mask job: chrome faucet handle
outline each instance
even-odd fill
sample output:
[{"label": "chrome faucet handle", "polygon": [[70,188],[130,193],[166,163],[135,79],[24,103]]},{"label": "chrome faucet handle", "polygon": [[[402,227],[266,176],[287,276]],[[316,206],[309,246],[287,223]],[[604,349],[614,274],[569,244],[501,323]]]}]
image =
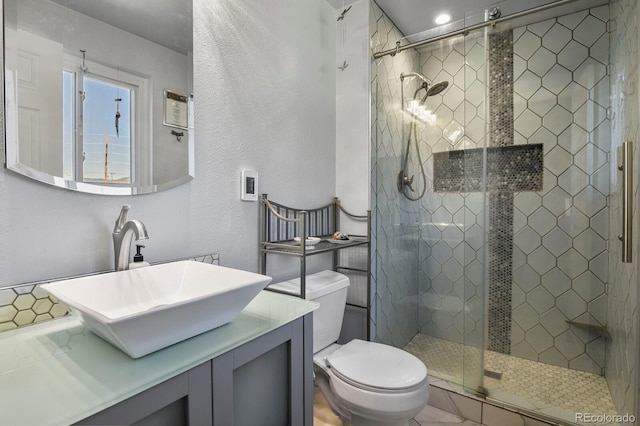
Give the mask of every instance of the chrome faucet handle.
[{"label": "chrome faucet handle", "polygon": [[149,239],[145,224],[138,220],[127,220],[127,216],[128,210],[132,207],[129,205],[123,205],[118,218],[115,223],[114,229],[112,235],[114,245],[115,265],[115,270],[118,271],[129,269],[129,262],[131,243],[135,235],[135,241]]},{"label": "chrome faucet handle", "polygon": [[127,221],[127,215],[128,211],[131,207],[132,206],[127,204],[122,206],[119,216],[116,221],[115,224],[113,232],[115,233],[119,233],[122,229]]},{"label": "chrome faucet handle", "polygon": [[404,179],[404,185],[409,187],[409,189],[413,192],[415,192],[414,188],[412,186],[414,178],[414,176],[408,177],[409,176],[405,176]]}]

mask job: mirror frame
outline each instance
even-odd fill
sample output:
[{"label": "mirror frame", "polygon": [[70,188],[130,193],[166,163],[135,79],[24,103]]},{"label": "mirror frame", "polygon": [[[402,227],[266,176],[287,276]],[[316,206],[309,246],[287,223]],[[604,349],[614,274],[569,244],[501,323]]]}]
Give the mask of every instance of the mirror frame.
[{"label": "mirror frame", "polygon": [[[2,47],[2,65],[0,72],[2,83],[0,90],[3,102],[0,113],[3,119],[2,134],[5,148],[1,150],[3,164],[6,169],[36,181],[53,186],[83,193],[105,195],[137,195],[153,193],[177,187],[186,183],[195,178],[194,131],[194,110],[193,93],[189,94],[188,111],[188,124],[187,137],[181,142],[188,144],[187,162],[188,161],[187,174],[171,181],[145,186],[140,186],[134,182],[128,186],[112,186],[74,181],[51,175],[18,162],[18,140],[15,130],[6,124],[11,120],[17,124],[16,109],[6,106],[9,102],[6,96],[7,83],[5,79],[6,48],[5,43],[5,0],[0,0],[0,24],[2,28],[0,35],[0,43]],[[189,58],[193,61],[192,53]],[[193,21],[193,7],[191,13]],[[193,64],[191,68],[193,74]]]}]

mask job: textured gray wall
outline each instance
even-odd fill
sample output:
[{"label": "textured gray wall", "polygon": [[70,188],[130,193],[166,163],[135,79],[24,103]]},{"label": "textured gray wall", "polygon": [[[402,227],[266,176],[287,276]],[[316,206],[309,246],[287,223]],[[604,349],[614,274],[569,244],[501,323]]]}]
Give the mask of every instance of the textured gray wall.
[{"label": "textured gray wall", "polygon": [[335,190],[335,11],[328,3],[309,0],[291,2],[280,0],[271,2],[194,0],[194,90],[196,101],[195,133],[196,179],[184,186],[156,194],[133,197],[107,197],[75,193],[42,185],[5,170],[0,173],[0,286],[108,269],[113,268],[112,227],[122,204],[131,204],[130,217],[144,220],[149,232],[145,257],[153,261],[219,250],[224,265],[255,271],[258,257],[258,203],[240,202],[240,171],[249,167],[260,173],[260,191],[288,205],[315,205],[318,200],[330,200]]}]

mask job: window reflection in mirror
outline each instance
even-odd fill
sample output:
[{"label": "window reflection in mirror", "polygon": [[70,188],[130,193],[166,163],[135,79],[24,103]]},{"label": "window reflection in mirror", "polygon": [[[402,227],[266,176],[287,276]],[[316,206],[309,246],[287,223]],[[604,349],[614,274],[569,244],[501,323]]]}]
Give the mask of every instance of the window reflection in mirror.
[{"label": "window reflection in mirror", "polygon": [[[193,129],[191,124],[180,141],[171,135],[171,128],[163,123],[163,92],[168,90],[189,95],[192,91],[192,46],[191,0],[166,0],[161,9],[155,0],[143,0],[114,4],[112,0],[97,2],[70,0],[5,0],[5,98],[6,112],[5,147],[7,168],[32,178],[66,188],[101,194],[138,194],[173,187],[188,181],[193,177]],[[190,98],[189,111],[191,116],[193,103]]]},{"label": "window reflection in mirror", "polygon": [[[83,77],[83,91],[82,111],[83,129],[81,142],[83,161],[83,182],[118,183],[131,184],[131,147],[134,142],[131,138],[130,114],[131,90],[123,85],[113,84],[88,77]],[[103,112],[113,110],[112,117]]]},{"label": "window reflection in mirror", "polygon": [[150,85],[148,79],[102,65],[91,65],[85,60],[79,64],[72,58],[68,58],[63,71],[63,175],[72,180],[105,185],[128,185],[134,182],[133,158],[135,146],[147,146],[149,137],[144,127],[134,132],[136,127],[132,117],[149,115],[146,106],[150,101],[146,88]]}]

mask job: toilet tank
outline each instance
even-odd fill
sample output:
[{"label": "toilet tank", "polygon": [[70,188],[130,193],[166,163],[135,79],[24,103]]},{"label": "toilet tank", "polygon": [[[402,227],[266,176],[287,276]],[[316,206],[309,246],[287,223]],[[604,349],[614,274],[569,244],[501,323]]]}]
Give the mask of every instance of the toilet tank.
[{"label": "toilet tank", "polygon": [[[320,306],[313,314],[313,352],[315,353],[336,342],[340,334],[346,303],[349,277],[334,271],[327,270],[306,276],[306,299],[318,302]],[[300,294],[300,278],[272,284],[267,287],[296,295]]]}]

